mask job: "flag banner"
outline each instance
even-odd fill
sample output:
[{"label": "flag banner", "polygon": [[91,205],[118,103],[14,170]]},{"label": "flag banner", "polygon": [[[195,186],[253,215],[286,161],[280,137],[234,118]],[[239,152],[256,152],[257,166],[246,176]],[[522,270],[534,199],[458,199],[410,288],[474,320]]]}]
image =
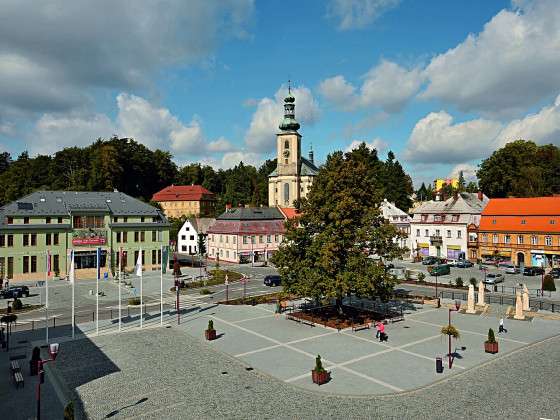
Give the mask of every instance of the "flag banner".
[{"label": "flag banner", "polygon": [[50,276],[51,274],[51,258],[50,251],[47,251],[47,276]]},{"label": "flag banner", "polygon": [[69,276],[69,280],[71,284],[73,284],[75,280],[74,258],[74,252],[72,249],[70,252],[70,259]]},{"label": "flag banner", "polygon": [[161,260],[162,266],[162,272],[165,274],[167,270],[169,255],[169,247],[167,246],[163,246],[162,255],[162,262]]},{"label": "flag banner", "polygon": [[141,277],[142,275],[142,251],[141,249],[138,253],[138,257],[137,262],[135,268],[135,275]]},{"label": "flag banner", "polygon": [[101,255],[101,248],[98,247],[96,250],[97,272],[97,277],[95,277],[99,280],[101,278],[100,273],[101,267],[100,263]]}]

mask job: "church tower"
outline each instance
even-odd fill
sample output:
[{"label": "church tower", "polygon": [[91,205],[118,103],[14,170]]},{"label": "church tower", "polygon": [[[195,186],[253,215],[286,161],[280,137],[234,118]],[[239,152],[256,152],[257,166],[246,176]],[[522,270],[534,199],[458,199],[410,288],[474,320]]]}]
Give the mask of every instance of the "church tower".
[{"label": "church tower", "polygon": [[277,135],[277,167],[275,171],[269,175],[269,206],[274,206],[286,208],[293,208],[296,201],[306,196],[309,189],[318,170],[313,163],[312,150],[310,154],[311,161],[303,158],[301,155],[301,136],[298,132],[300,126],[295,117],[295,98],[291,92],[291,88],[289,85],[288,90],[288,94],[284,100],[284,117],[279,126],[280,131]]}]

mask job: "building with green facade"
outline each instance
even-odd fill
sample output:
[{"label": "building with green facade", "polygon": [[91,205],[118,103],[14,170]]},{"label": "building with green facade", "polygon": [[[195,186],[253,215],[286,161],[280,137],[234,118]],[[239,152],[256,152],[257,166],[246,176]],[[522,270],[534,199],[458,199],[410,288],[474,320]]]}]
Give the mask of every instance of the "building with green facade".
[{"label": "building with green facade", "polygon": [[143,265],[146,270],[159,269],[161,262],[161,247],[169,244],[169,223],[161,211],[121,192],[38,191],[0,208],[0,276],[11,281],[44,279],[47,268],[47,258],[50,258],[52,272],[56,275],[65,276],[68,270],[70,250],[74,250],[76,278],[95,278],[97,262],[96,249],[101,248],[100,262],[102,275],[114,276],[118,269],[119,250],[122,256],[121,265],[124,271],[133,271],[140,249],[143,254]]}]

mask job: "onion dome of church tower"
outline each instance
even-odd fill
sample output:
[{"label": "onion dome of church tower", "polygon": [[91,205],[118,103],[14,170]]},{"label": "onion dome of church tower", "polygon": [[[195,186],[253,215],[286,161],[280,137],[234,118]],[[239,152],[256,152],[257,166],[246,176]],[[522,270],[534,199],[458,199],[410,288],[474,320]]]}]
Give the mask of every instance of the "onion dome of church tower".
[{"label": "onion dome of church tower", "polygon": [[295,116],[295,97],[291,93],[291,87],[289,81],[288,88],[288,94],[284,100],[284,118],[279,126],[280,130],[285,131],[296,131],[300,128],[300,124],[296,121]]}]

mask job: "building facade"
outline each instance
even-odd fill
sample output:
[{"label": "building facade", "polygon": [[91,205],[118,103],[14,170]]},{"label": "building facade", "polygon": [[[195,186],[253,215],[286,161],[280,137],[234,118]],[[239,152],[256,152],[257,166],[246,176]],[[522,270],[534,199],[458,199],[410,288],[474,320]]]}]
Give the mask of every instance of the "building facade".
[{"label": "building facade", "polygon": [[209,227],[217,220],[213,218],[188,218],[178,232],[177,243],[178,245],[177,249],[179,253],[185,253],[191,255],[199,254],[199,235],[203,235],[202,239],[205,249],[204,255],[208,252],[208,245],[207,232]]},{"label": "building facade", "polygon": [[228,210],[219,216],[214,223],[208,229],[208,258],[227,262],[240,263],[267,261],[278,248],[285,232],[285,216],[276,208],[237,208]]},{"label": "building facade", "polygon": [[68,271],[68,257],[70,249],[75,251],[75,278],[95,278],[97,262],[96,249],[101,248],[100,264],[103,275],[112,276],[118,269],[118,252],[122,250],[122,270],[132,271],[140,250],[142,250],[144,266],[147,270],[159,268],[161,261],[161,246],[168,246],[170,224],[160,210],[120,192],[94,192],[38,191],[0,208],[0,258],[1,276],[11,280],[33,280],[44,279],[47,268],[47,255],[50,255],[51,271],[64,277]]},{"label": "building facade", "polygon": [[425,202],[413,211],[413,216],[410,226],[411,252],[412,256],[435,256],[456,259],[467,259],[472,257],[468,252],[468,226],[479,226],[481,214],[489,199],[481,193],[459,193],[444,201],[431,201]]},{"label": "building facade", "polygon": [[396,207],[394,203],[388,202],[385,198],[380,207],[383,218],[389,223],[395,226],[397,230],[407,235],[407,237],[403,238],[395,239],[396,242],[398,242],[400,248],[411,248],[410,243],[410,223],[412,219],[409,215],[397,207]]},{"label": "building facade", "polygon": [[284,100],[284,118],[279,127],[280,131],[277,135],[277,167],[269,176],[269,206],[288,207],[294,207],[294,203],[300,199],[306,197],[311,187],[314,178],[317,174],[318,170],[314,163],[313,152],[314,151],[310,150],[308,159],[303,158],[301,154],[301,136],[298,132],[300,125],[295,118],[295,100],[290,91],[288,95]]},{"label": "building facade", "polygon": [[482,214],[478,236],[479,251],[482,258],[500,256],[518,266],[560,267],[560,197],[537,197],[535,198],[515,198],[491,199]]},{"label": "building facade", "polygon": [[213,216],[215,211],[216,199],[215,194],[199,185],[179,186],[171,185],[154,194],[151,200],[159,203],[164,212],[167,217],[180,218],[181,216],[194,217],[204,217]]}]

